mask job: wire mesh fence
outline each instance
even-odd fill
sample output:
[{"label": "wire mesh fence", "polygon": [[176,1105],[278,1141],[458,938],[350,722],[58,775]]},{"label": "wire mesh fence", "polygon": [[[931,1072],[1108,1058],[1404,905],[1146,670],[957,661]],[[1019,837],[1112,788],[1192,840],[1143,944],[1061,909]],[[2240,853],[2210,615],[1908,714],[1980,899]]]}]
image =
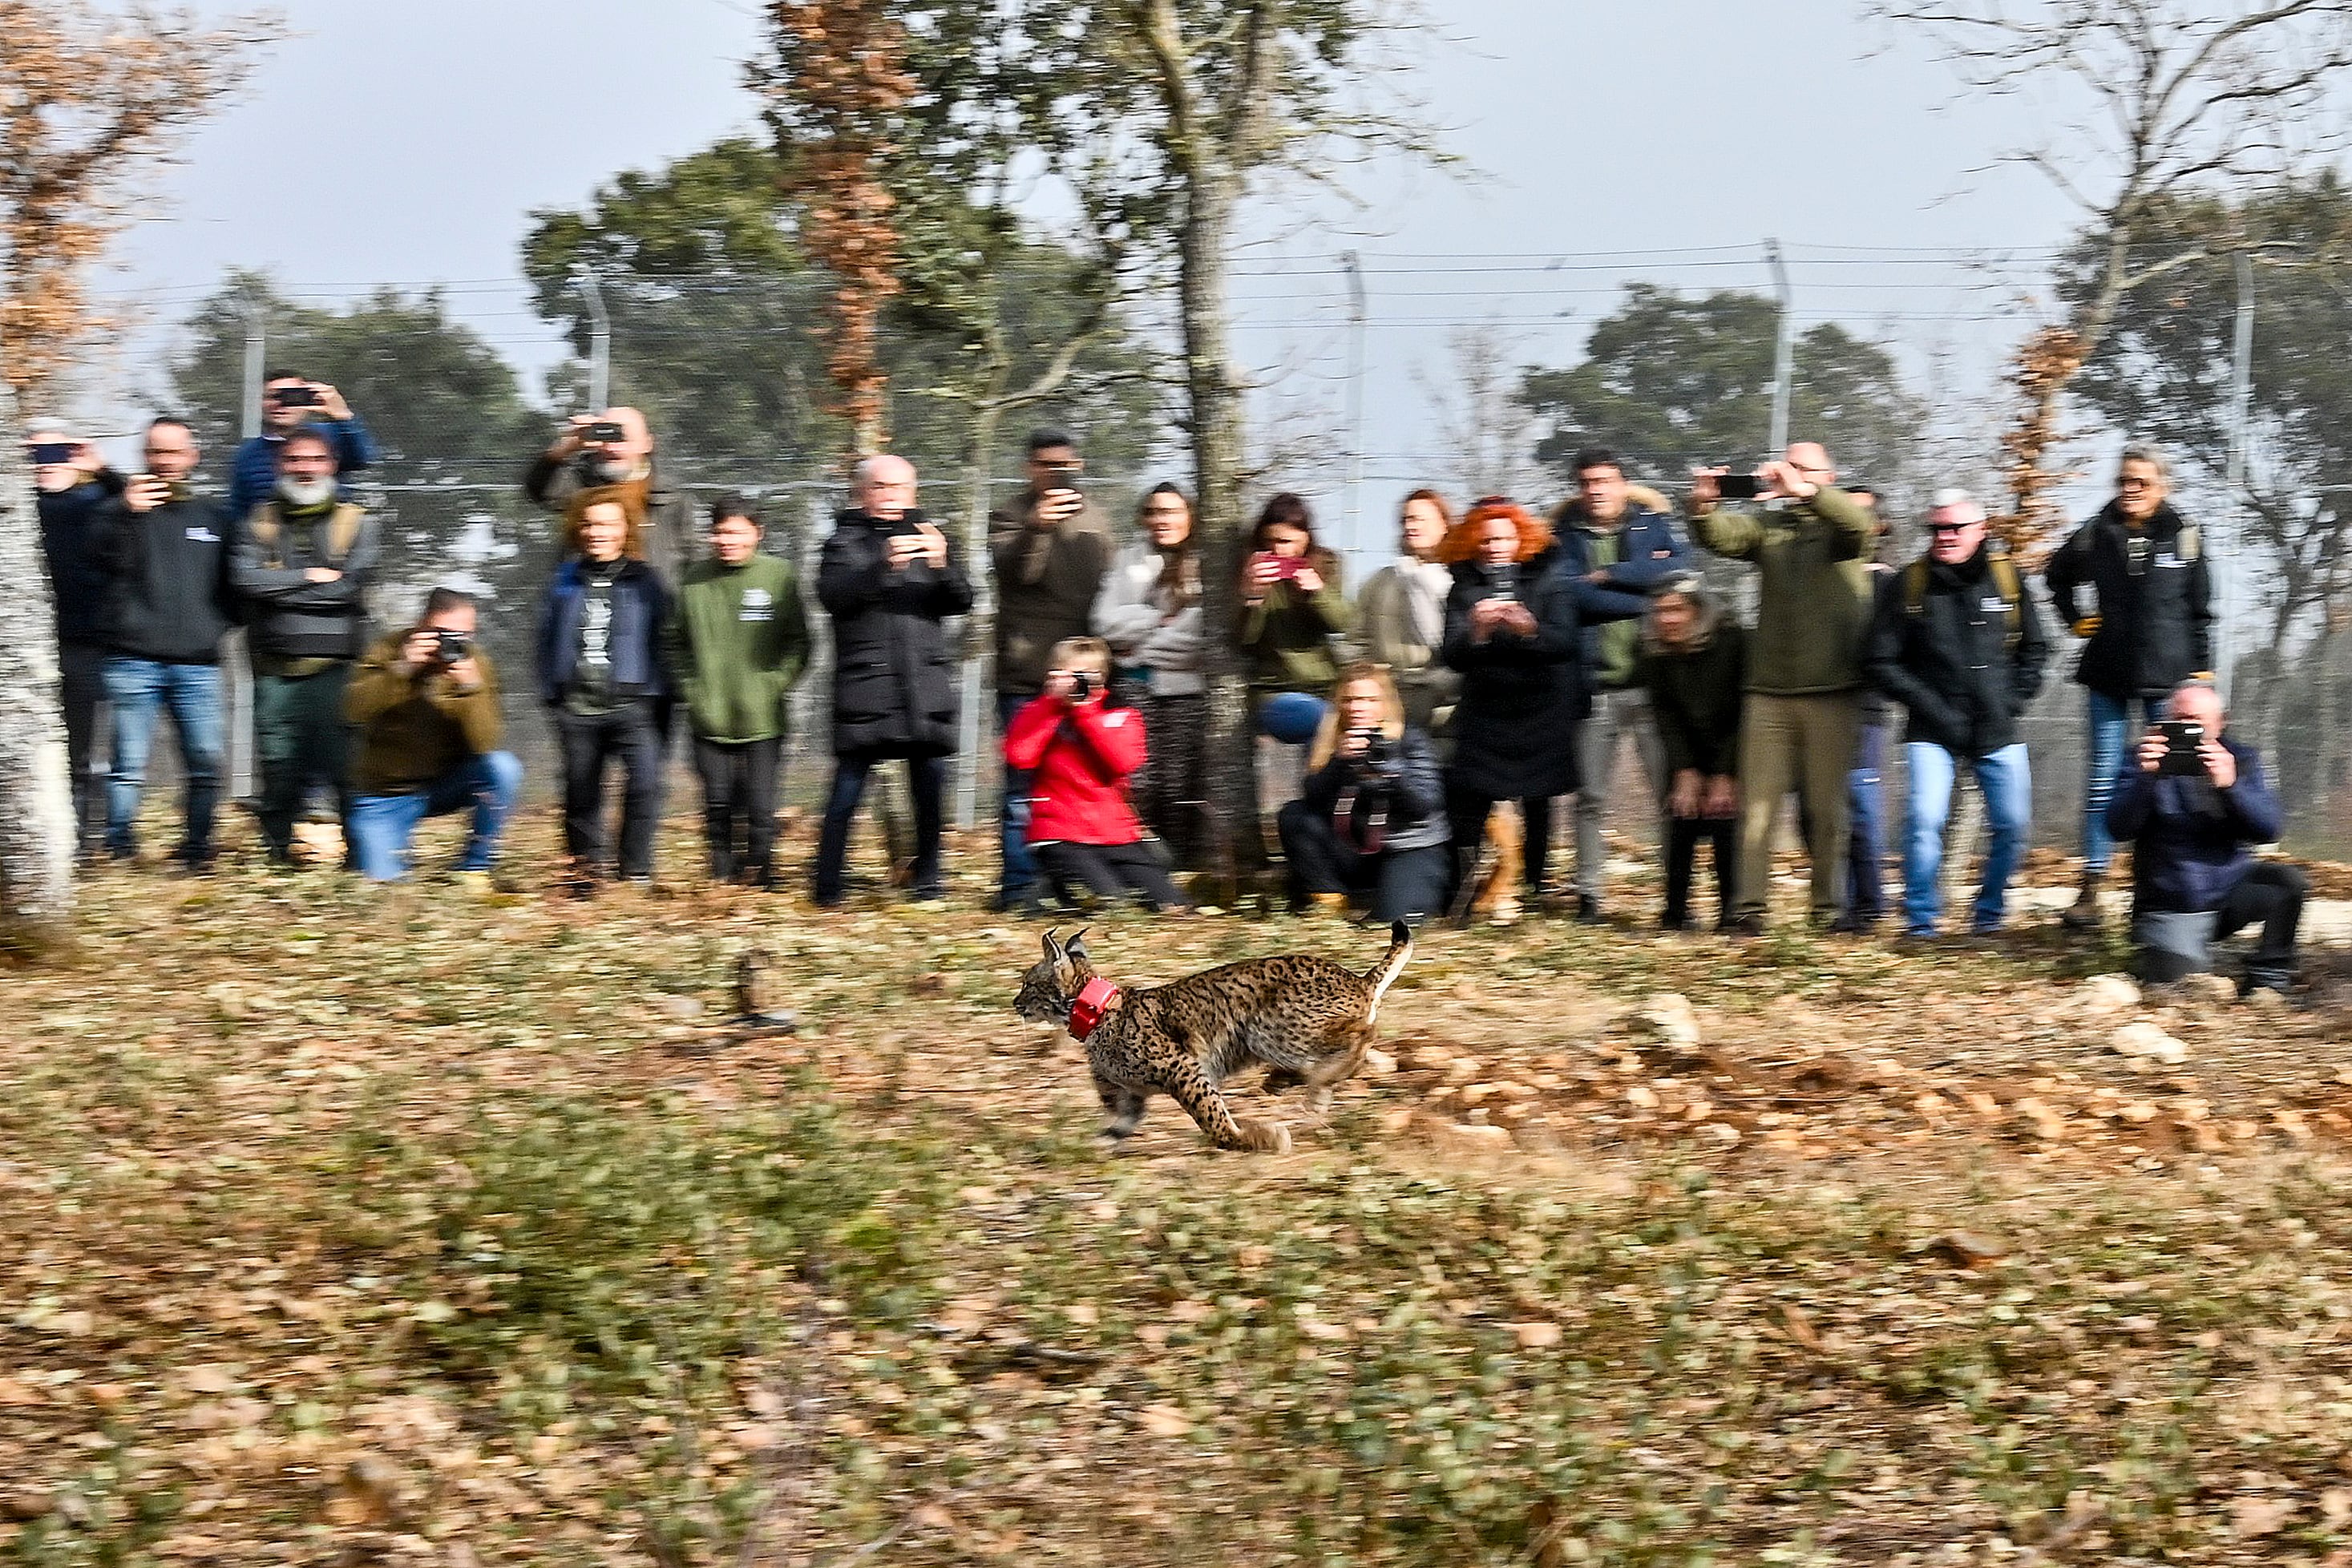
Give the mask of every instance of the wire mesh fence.
[{"label": "wire mesh fence", "polygon": [[[2047,255],[1790,248],[1785,299],[1759,246],[1582,257],[1312,257],[1245,259],[1234,281],[1236,342],[1261,375],[1253,400],[1255,488],[1307,492],[1357,584],[1392,556],[1394,503],[1424,482],[1455,496],[1506,491],[1548,508],[1567,493],[1566,457],[1584,439],[1608,440],[1636,479],[1675,491],[1692,462],[1759,457],[1769,437],[1780,332],[1792,340],[1785,397],[1792,434],[1826,439],[1846,470],[1879,485],[1898,524],[1944,483],[1991,489],[1996,413],[1989,389],[2017,326],[2019,280],[2047,268]],[[352,479],[353,494],[383,516],[389,550],[373,605],[379,624],[402,621],[436,583],[457,582],[486,595],[486,645],[508,673],[509,731],[543,788],[552,743],[528,690],[529,626],[554,554],[553,521],[520,494],[523,469],[596,382],[651,417],[665,477],[701,501],[730,489],[754,497],[771,521],[769,549],[809,565],[844,493],[817,332],[825,289],[820,280],[711,275],[598,278],[594,312],[576,285],[520,280],[301,290],[241,276],[207,296],[143,301],[152,330],[126,336],[88,390],[118,464],[134,460],[136,414],[168,408],[192,418],[219,469],[247,419],[256,367],[284,368],[340,386],[383,446],[383,461]],[[977,439],[971,343],[903,321],[886,333],[895,443],[922,468],[926,510],[956,528],[978,577],[977,519],[1020,488],[1021,435],[1035,423],[1066,426],[1088,456],[1090,492],[1122,531],[1150,484],[1186,474],[1171,420],[1167,324],[1139,307],[1080,358],[1073,379],[1048,397],[996,412],[992,435]],[[2181,479],[2183,510],[2205,517],[2234,610],[2237,701],[2278,774],[2296,846],[2330,851],[2352,841],[2352,662],[2331,615],[2305,618],[2284,642],[2263,631],[2263,563],[2242,552],[2221,477],[2189,463]],[[2079,828],[2084,720],[2063,635],[2049,679],[2024,725],[2034,762],[2037,841],[2071,844]],[[825,675],[820,665],[801,686],[787,787],[805,799],[824,772]],[[1050,310],[1030,309],[1006,371],[1015,385],[1057,346]],[[1009,286],[1013,297],[1048,296],[1059,280],[1046,270]],[[984,807],[991,746],[982,740],[970,796]],[[2095,479],[2069,493],[2078,516],[2105,499]],[[1915,552],[1916,536],[1899,525],[1888,558]]]}]

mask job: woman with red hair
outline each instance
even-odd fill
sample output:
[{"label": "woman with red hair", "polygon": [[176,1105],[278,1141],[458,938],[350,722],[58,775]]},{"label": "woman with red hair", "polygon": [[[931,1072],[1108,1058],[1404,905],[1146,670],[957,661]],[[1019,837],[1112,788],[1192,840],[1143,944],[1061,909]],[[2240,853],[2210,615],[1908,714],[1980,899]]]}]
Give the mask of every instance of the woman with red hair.
[{"label": "woman with red hair", "polygon": [[1531,895],[1542,889],[1548,857],[1552,800],[1578,789],[1578,727],[1590,708],[1579,659],[1580,631],[1574,579],[1559,568],[1552,533],[1545,522],[1506,497],[1477,501],[1446,542],[1454,579],[1446,606],[1442,659],[1464,678],[1453,725],[1454,753],[1448,774],[1448,810],[1456,846],[1477,846],[1496,801],[1519,801],[1525,820],[1525,883]]}]

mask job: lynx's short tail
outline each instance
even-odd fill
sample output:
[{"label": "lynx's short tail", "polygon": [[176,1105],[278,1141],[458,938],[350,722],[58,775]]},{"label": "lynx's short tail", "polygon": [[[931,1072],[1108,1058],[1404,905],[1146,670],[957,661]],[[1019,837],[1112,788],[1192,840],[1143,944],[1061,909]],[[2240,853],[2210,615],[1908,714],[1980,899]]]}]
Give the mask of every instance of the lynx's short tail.
[{"label": "lynx's short tail", "polygon": [[1413,945],[1412,932],[1403,921],[1397,921],[1391,924],[1391,944],[1381,962],[1365,974],[1364,979],[1371,988],[1371,998],[1366,1013],[1366,1023],[1375,1020],[1381,997],[1401,973],[1411,955]]}]

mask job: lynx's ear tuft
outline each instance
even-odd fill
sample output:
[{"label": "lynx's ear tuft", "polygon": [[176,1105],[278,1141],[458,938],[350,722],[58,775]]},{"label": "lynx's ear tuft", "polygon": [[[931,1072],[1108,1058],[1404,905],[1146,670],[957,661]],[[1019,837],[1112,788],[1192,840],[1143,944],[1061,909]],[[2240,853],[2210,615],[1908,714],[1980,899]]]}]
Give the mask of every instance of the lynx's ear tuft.
[{"label": "lynx's ear tuft", "polygon": [[1045,957],[1059,963],[1063,956],[1063,951],[1057,938],[1056,929],[1048,929],[1042,936],[1041,941]]},{"label": "lynx's ear tuft", "polygon": [[1064,946],[1064,950],[1068,956],[1080,961],[1090,962],[1090,956],[1084,946],[1084,937],[1090,926],[1079,930]]}]

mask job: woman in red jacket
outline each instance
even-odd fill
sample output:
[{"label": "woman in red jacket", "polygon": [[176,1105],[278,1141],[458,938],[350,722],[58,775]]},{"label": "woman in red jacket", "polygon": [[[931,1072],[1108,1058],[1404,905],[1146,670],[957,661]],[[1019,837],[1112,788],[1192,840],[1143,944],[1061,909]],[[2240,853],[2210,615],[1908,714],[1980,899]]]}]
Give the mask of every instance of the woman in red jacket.
[{"label": "woman in red jacket", "polygon": [[1082,884],[1098,899],[1114,902],[1134,895],[1153,910],[1190,909],[1166,871],[1160,846],[1147,837],[1129,799],[1129,779],[1146,762],[1145,723],[1139,710],[1112,704],[1109,693],[1109,649],[1099,638],[1065,638],[1052,649],[1045,690],[1016,711],[1006,729],[1003,750],[1009,768],[1032,772],[1029,847],[1057,894],[1073,883]]}]

